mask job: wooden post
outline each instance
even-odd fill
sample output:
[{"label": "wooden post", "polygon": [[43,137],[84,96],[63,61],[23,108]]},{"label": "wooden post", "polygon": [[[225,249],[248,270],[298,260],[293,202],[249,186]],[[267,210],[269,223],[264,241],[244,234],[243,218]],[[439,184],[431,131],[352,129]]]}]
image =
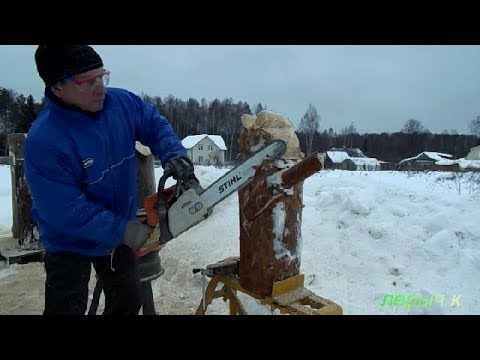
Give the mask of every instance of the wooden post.
[{"label": "wooden post", "polygon": [[[164,270],[161,266],[161,261],[158,249],[139,258],[138,264],[141,281],[142,295],[143,299],[142,304],[142,311],[143,315],[156,315],[156,311],[154,306],[154,302],[151,281],[157,278],[163,274]],[[138,142],[136,143],[137,173],[137,188],[138,206],[140,209],[145,206],[143,205],[145,198],[153,194],[157,191],[157,187],[155,177],[154,157],[151,153],[149,148]]]},{"label": "wooden post", "polygon": [[26,134],[22,133],[8,134],[8,141],[10,161],[12,192],[12,208],[13,218],[12,233],[14,238],[18,239],[19,244],[21,249],[28,250],[33,250],[42,249],[39,239],[39,235],[37,227],[30,215],[31,203],[31,199],[24,174],[24,155],[23,151]]},{"label": "wooden post", "polygon": [[240,242],[239,281],[242,287],[260,297],[272,296],[273,283],[298,275],[301,263],[301,230],[303,201],[302,196],[304,179],[322,168],[320,157],[315,154],[300,162],[303,155],[300,151],[298,140],[291,125],[278,114],[261,112],[256,118],[242,119],[244,129],[239,139],[242,159],[248,157],[252,148],[257,149],[259,144],[277,139],[281,139],[287,142],[287,150],[283,157],[275,162],[265,161],[258,168],[253,181],[239,192]]},{"label": "wooden post", "polygon": [[137,170],[137,187],[138,207],[143,209],[143,203],[145,198],[153,194],[157,191],[157,186],[155,182],[154,162],[154,158],[151,154],[149,149],[137,142],[136,148]]}]

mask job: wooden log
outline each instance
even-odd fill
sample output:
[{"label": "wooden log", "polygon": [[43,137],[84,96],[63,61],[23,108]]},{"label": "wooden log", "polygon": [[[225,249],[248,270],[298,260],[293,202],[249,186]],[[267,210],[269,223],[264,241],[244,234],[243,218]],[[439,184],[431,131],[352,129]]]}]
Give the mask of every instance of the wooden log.
[{"label": "wooden log", "polygon": [[[156,315],[153,296],[151,281],[162,275],[164,271],[161,265],[161,261],[158,249],[138,259],[138,267],[141,281],[142,301],[142,311],[143,315]],[[157,191],[157,187],[155,183],[155,175],[154,158],[149,149],[138,142],[136,144],[137,172],[137,186],[138,208],[144,208],[143,204],[146,197],[152,195]]]},{"label": "wooden log", "polygon": [[36,225],[30,215],[31,203],[31,199],[24,173],[24,152],[23,152],[26,134],[22,133],[8,134],[9,155],[11,159],[11,163],[12,201],[12,212],[13,216],[12,227],[12,231],[13,237],[17,239],[21,249],[29,250],[42,249],[39,239],[39,233]]},{"label": "wooden log", "polygon": [[324,158],[321,154],[317,153],[313,153],[299,163],[282,173],[282,188],[290,188],[295,185],[299,183],[315,173],[319,171],[323,168],[323,164]]},{"label": "wooden log", "polygon": [[[288,160],[266,161],[258,168],[255,177],[251,183],[239,191],[240,244],[239,282],[243,288],[262,298],[271,296],[274,283],[294,276],[298,275],[301,263],[301,232],[303,200],[303,180],[322,168],[320,158],[313,154],[300,163],[301,157],[295,158],[296,154],[301,154],[300,148],[292,148],[292,144],[299,144],[293,140],[287,148],[288,154],[293,154]],[[255,149],[258,144],[276,139],[274,130],[267,137],[262,129],[253,127],[249,130],[244,130],[239,139],[242,159],[248,157],[251,149]]]},{"label": "wooden log", "polygon": [[293,186],[293,193],[289,195],[277,192],[268,183],[267,178],[279,170],[271,163],[264,163],[255,177],[253,182],[239,192],[240,222],[240,258],[239,271],[240,283],[244,288],[261,297],[271,296],[273,283],[299,274],[300,262],[300,256],[298,247],[301,234],[301,229],[302,185]]},{"label": "wooden log", "polygon": [[157,191],[157,187],[155,183],[154,158],[151,154],[149,149],[137,142],[136,148],[137,170],[137,187],[138,207],[143,209],[143,203],[145,198],[153,194]]}]

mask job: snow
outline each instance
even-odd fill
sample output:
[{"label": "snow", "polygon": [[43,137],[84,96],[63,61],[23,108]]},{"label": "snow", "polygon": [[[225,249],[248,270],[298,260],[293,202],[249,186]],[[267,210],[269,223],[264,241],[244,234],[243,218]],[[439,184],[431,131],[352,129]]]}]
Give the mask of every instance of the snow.
[{"label": "snow", "polygon": [[274,235],[273,242],[273,249],[275,254],[275,258],[278,260],[286,256],[291,261],[295,260],[290,251],[286,249],[284,245],[281,241],[288,230],[289,229],[285,229],[285,219],[286,215],[283,202],[278,202],[273,209],[272,213],[273,221],[273,231]]},{"label": "snow", "polygon": [[349,157],[352,161],[357,167],[357,169],[362,169],[362,167],[369,170],[380,170],[380,162],[375,158],[370,158],[364,157],[366,158],[356,157]]},{"label": "snow", "polygon": [[437,160],[436,159],[435,164],[438,165],[445,165],[443,166],[448,165],[446,166],[451,165],[452,165],[456,163],[456,161],[455,160],[451,160],[445,159],[441,158],[443,159]]},{"label": "snow", "polygon": [[211,135],[204,134],[200,135],[193,135],[185,137],[182,141],[182,145],[187,149],[189,149],[193,147],[199,142],[206,137],[210,139],[218,146],[220,150],[227,150],[224,140],[221,136],[217,135]]},{"label": "snow", "polygon": [[457,160],[454,161],[459,164],[460,168],[461,169],[465,169],[469,168],[474,169],[480,169],[480,160],[468,160],[464,158],[461,158]]},{"label": "snow", "polygon": [[[480,221],[480,173],[429,172],[425,173],[378,171],[368,172],[330,170],[320,172],[305,180],[300,245],[301,273],[305,274],[305,287],[317,294],[338,303],[346,314],[480,314]],[[170,242],[161,250],[162,264],[165,269],[164,275],[152,283],[156,309],[159,314],[193,314],[201,301],[201,275],[192,273],[193,268],[204,268],[208,265],[239,254],[239,230],[238,197],[235,193],[217,205],[209,218]],[[41,264],[15,265],[0,270],[0,314],[40,314],[43,309],[44,270]],[[11,195],[9,166],[0,166],[0,237],[9,233],[11,225]],[[204,187],[229,170],[197,165],[195,172]],[[249,314],[272,314],[269,307],[240,292],[240,299]],[[216,298],[207,310],[207,314],[228,314],[228,305]],[[280,208],[274,210],[275,231],[281,232],[284,227],[284,210]],[[163,169],[155,168],[157,179],[161,176]],[[455,306],[454,299],[459,299],[459,306]],[[403,303],[403,299],[409,299],[410,304]],[[427,306],[417,306],[421,301]]]}]

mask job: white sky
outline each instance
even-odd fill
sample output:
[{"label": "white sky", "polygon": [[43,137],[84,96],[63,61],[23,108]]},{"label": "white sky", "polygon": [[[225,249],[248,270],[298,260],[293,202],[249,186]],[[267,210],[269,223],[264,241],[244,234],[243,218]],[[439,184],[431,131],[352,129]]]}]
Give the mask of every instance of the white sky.
[{"label": "white sky", "polygon": [[[421,45],[306,45],[255,45],[251,46],[235,45],[103,45],[94,47],[102,57],[106,68],[112,71],[111,86],[124,87],[135,92],[164,97],[170,94],[186,101],[190,96],[200,101],[203,96],[209,101],[231,97],[235,101],[247,101],[252,107],[261,102],[270,110],[281,114],[297,125],[311,102],[315,106],[321,118],[320,128],[339,131],[353,122],[359,132],[386,132],[399,131],[410,117],[416,119],[432,132],[455,129],[460,133],[468,133],[468,123],[480,113],[479,101],[480,87],[480,46],[442,45],[429,46]],[[43,94],[43,85],[36,72],[33,56],[36,46],[18,46],[0,45],[0,69],[6,69],[1,75],[0,86],[11,88],[26,95],[32,94],[38,101]]]},{"label": "white sky", "polygon": [[[350,172],[349,171],[321,171],[305,181],[302,232],[301,272],[305,274],[307,288],[319,295],[334,301],[343,307],[344,314],[480,314],[480,288],[477,283],[480,276],[480,206],[480,178],[469,180],[471,173],[455,180],[447,180],[451,173]],[[201,277],[192,273],[192,268],[202,268],[231,256],[239,256],[238,195],[233,195],[216,206],[211,217],[170,242],[161,252],[165,274],[153,283],[157,311],[161,314],[193,314],[201,299]],[[0,235],[9,233],[11,224],[11,200],[9,166],[0,166]],[[435,303],[426,307],[413,306],[407,311],[404,306],[381,306],[384,297],[389,294],[408,296],[421,295],[425,298],[444,295],[444,306]],[[205,187],[228,170],[197,166],[196,174]],[[33,271],[31,265],[13,265],[8,269],[0,270],[0,287],[10,276],[19,276],[24,271]],[[240,296],[248,312],[254,314],[271,314],[270,310],[248,297]],[[226,314],[229,308],[220,300],[216,300],[208,309],[211,314]],[[39,314],[43,308],[43,298],[38,290],[36,304]],[[461,295],[458,308],[449,306],[454,295]],[[33,269],[40,275],[44,272],[40,264]],[[156,169],[157,180],[162,173],[162,169]]]}]

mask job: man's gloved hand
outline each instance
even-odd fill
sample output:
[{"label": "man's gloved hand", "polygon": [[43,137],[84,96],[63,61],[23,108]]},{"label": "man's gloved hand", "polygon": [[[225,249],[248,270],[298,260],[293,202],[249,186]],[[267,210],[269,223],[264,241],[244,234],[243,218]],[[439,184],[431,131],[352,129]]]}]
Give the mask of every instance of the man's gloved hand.
[{"label": "man's gloved hand", "polygon": [[123,243],[132,248],[137,250],[142,248],[148,240],[150,234],[153,232],[154,228],[144,224],[143,222],[138,219],[134,219],[127,222]]},{"label": "man's gloved hand", "polygon": [[164,173],[169,173],[176,180],[188,180],[193,178],[196,179],[194,172],[194,165],[188,157],[182,156],[175,156],[166,162],[164,169]]}]

